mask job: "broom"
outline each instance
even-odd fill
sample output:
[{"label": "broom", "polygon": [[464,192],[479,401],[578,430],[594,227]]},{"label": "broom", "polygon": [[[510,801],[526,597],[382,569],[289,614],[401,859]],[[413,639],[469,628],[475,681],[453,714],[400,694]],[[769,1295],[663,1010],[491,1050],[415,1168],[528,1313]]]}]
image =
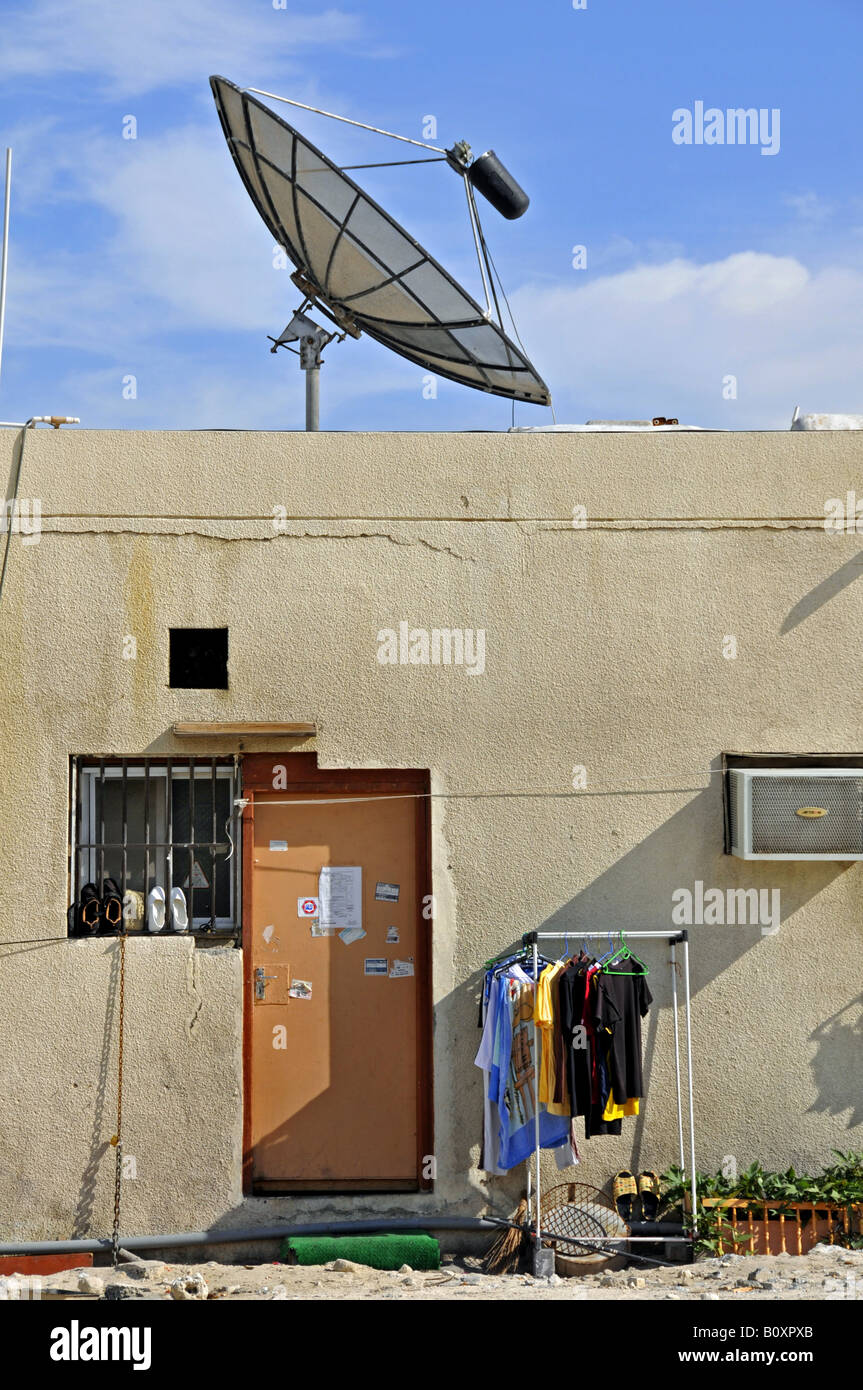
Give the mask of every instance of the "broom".
[{"label": "broom", "polygon": [[530,1243],[525,1223],[527,1219],[528,1207],[527,1198],[523,1197],[520,1201],[512,1220],[517,1229],[510,1227],[497,1236],[492,1243],[483,1261],[483,1268],[486,1273],[513,1273],[517,1271]]}]

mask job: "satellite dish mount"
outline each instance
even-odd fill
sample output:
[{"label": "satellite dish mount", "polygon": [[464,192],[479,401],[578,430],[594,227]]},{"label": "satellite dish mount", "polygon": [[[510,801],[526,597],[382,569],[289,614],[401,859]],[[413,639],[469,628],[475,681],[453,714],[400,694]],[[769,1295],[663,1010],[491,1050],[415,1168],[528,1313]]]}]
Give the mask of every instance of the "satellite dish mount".
[{"label": "satellite dish mount", "polygon": [[[307,299],[294,314],[291,320],[279,337],[269,339],[274,344],[270,351],[275,354],[279,347],[285,347],[292,351],[298,352],[301,370],[306,374],[306,431],[317,431],[319,427],[319,406],[320,368],[323,363],[322,353],[324,348],[336,337],[335,333],[328,332],[308,317],[304,311],[310,304]],[[299,342],[299,349],[288,347],[293,342]]]}]

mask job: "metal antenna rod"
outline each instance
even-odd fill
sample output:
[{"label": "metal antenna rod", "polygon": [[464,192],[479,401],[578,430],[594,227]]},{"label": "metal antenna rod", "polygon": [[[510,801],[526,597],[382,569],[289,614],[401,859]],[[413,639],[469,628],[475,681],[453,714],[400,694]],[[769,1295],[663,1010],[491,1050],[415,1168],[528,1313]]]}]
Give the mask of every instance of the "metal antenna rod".
[{"label": "metal antenna rod", "polygon": [[2,256],[0,256],[0,373],[2,373],[2,361],[5,321],[6,295],[10,209],[11,185],[12,149],[7,147],[6,152],[5,187],[5,194],[2,241]]},{"label": "metal antenna rod", "polygon": [[319,108],[263,90],[249,87],[244,89],[249,92],[276,100],[334,119],[386,136],[427,149],[431,149],[440,154],[445,155],[446,151],[427,142],[420,141],[392,133],[376,127],[332,113],[323,110]]},{"label": "metal antenna rod", "polygon": [[464,173],[464,181],[468,206],[470,223],[473,235],[486,303],[485,317],[490,319],[491,311],[491,304],[488,285],[486,277],[486,269],[482,253],[480,237],[477,225],[475,205],[472,194],[472,189],[468,175]]}]

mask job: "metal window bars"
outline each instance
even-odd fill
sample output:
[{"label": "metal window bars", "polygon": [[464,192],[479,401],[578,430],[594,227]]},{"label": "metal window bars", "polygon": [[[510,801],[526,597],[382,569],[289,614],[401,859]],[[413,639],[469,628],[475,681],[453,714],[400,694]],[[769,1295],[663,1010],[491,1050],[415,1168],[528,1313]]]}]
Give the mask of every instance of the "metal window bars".
[{"label": "metal window bars", "polygon": [[[70,904],[78,901],[84,882],[104,883],[107,856],[123,894],[140,879],[144,898],[155,882],[164,888],[168,904],[179,861],[188,867],[181,886],[186,887],[191,931],[226,934],[237,930],[241,897],[239,838],[232,826],[239,789],[239,761],[235,756],[141,758],[80,757],[72,758],[72,792],[70,803]],[[209,882],[205,885],[194,881],[204,855],[210,865]],[[195,911],[196,899],[209,888],[207,912]],[[178,806],[178,791],[188,787],[187,804]],[[210,837],[198,837],[199,821]],[[227,873],[219,868],[229,862]]]},{"label": "metal window bars", "polygon": [[[684,1139],[683,1094],[681,1079],[679,1013],[676,947],[682,944],[684,993],[685,1042],[688,1112],[689,1166],[692,1219],[692,1230],[689,1236],[626,1236],[579,1237],[579,1244],[619,1247],[638,1242],[694,1245],[697,1234],[697,1177],[695,1159],[694,1095],[692,1060],[691,991],[688,932],[684,930],[672,932],[665,930],[632,931],[616,929],[599,932],[584,932],[574,926],[565,931],[527,933],[523,939],[525,945],[532,945],[535,985],[539,974],[539,942],[545,940],[568,941],[571,936],[581,940],[605,940],[610,937],[624,940],[647,939],[665,940],[670,946],[670,959],[678,1132],[681,1172],[687,1172],[687,1157]],[[541,1165],[539,1081],[539,1037],[535,1017],[532,1024],[534,1063],[533,1071],[535,1140],[534,1161],[534,1201],[531,1209],[531,1180],[530,1159],[526,1160],[529,1210],[537,1251],[544,1245],[541,1230]]]}]

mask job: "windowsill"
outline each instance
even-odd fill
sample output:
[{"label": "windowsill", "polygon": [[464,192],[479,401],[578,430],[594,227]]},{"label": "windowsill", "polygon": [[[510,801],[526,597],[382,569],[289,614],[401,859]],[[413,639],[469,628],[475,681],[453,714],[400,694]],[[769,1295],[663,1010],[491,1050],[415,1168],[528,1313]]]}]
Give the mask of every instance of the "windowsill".
[{"label": "windowsill", "polygon": [[146,929],[124,932],[100,932],[92,934],[75,934],[68,937],[69,941],[86,940],[96,941],[116,939],[124,935],[128,940],[147,939],[157,940],[190,938],[217,941],[228,941],[240,937],[240,926],[224,926],[210,930],[203,927],[195,927],[182,932],[166,928],[154,933]]}]

